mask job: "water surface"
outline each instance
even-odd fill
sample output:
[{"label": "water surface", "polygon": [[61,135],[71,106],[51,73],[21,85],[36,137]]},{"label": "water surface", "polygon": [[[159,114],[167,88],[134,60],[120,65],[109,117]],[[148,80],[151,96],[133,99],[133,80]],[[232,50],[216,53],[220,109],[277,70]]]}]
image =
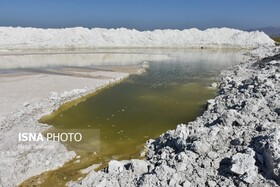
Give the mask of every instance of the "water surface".
[{"label": "water surface", "polygon": [[[140,75],[132,75],[122,82],[109,87],[100,91],[70,107],[61,106],[63,107],[51,115],[43,118],[41,122],[54,126],[47,132],[62,132],[68,129],[81,129],[87,138],[81,143],[66,143],[67,149],[76,151],[81,156],[79,163],[69,162],[63,167],[53,172],[49,172],[44,175],[45,184],[64,184],[65,181],[74,180],[83,175],[79,174],[79,170],[87,167],[93,164],[101,164],[99,168],[104,167],[111,159],[124,159],[139,158],[139,155],[143,148],[145,141],[151,138],[155,138],[167,130],[173,129],[180,123],[187,123],[193,120],[203,112],[207,100],[214,97],[216,93],[215,89],[208,86],[217,80],[221,71],[242,61],[244,51],[224,50],[217,51],[213,50],[159,50],[154,52],[165,58],[149,59],[145,59],[150,62],[146,72]],[[126,61],[123,65],[130,65]],[[142,59],[138,63],[143,63]],[[97,65],[102,67],[102,63]]]}]

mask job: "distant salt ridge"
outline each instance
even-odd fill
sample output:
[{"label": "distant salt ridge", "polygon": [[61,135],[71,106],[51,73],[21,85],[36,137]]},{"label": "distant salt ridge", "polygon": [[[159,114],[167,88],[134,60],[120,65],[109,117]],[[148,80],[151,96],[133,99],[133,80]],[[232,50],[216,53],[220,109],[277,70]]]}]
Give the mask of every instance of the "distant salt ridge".
[{"label": "distant salt ridge", "polygon": [[248,48],[256,48],[260,46],[273,46],[275,42],[264,33],[259,31],[249,32],[234,29],[224,28],[213,28],[202,31],[197,29],[175,30],[165,30],[143,31],[132,30],[123,28],[117,29],[108,29],[96,28],[90,29],[78,27],[74,28],[56,29],[46,29],[11,27],[0,27],[0,49],[22,49],[37,48],[41,49],[60,48],[90,48],[113,47],[174,47],[179,48],[186,47],[213,47]]}]

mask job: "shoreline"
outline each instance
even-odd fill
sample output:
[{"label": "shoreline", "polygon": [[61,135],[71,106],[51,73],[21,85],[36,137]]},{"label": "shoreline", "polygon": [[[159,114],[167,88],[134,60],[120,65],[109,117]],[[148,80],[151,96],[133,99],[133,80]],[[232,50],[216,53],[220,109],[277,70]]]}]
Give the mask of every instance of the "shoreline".
[{"label": "shoreline", "polygon": [[[212,45],[211,47],[199,46],[194,47],[189,46],[185,47],[161,47],[163,46],[155,47],[107,47],[85,48],[44,48],[40,49],[36,48],[25,48],[0,50],[0,56],[17,56],[40,55],[72,55],[79,54],[83,55],[90,54],[112,54],[110,53],[119,54],[147,54],[150,50],[152,52],[148,54],[158,54],[158,51],[162,51],[166,50],[167,52],[181,50],[200,50],[219,51],[219,50],[223,51],[240,50],[240,51],[245,50],[253,50],[259,48],[250,48],[246,47],[238,46],[235,47],[230,45],[226,46],[220,45]],[[124,53],[123,50],[127,50]]]},{"label": "shoreline", "polygon": [[219,93],[217,97],[208,101],[208,107],[204,114],[186,125],[178,125],[177,129],[168,131],[155,140],[151,140],[147,142],[147,149],[146,160],[136,160],[138,159],[120,161],[112,160],[107,168],[98,172],[92,171],[82,180],[68,183],[69,186],[94,186],[98,185],[117,186],[122,186],[126,184],[133,186],[190,186],[203,185],[211,187],[217,186],[246,186],[250,185],[257,186],[280,186],[280,181],[279,168],[280,124],[279,114],[280,104],[279,92],[280,86],[280,57],[268,58],[279,53],[279,48],[261,49],[252,52],[252,59],[248,62],[238,65],[231,70],[223,72],[223,79],[219,87]]},{"label": "shoreline", "polygon": [[[218,45],[215,44],[211,45],[196,45],[192,46],[192,45],[184,47],[175,47],[169,46],[165,47],[161,46],[145,47],[130,46],[132,47],[105,47],[99,47],[77,48],[23,48],[0,49],[0,56],[7,56],[12,55],[12,56],[16,55],[20,56],[31,55],[51,55],[72,54],[97,54],[101,53],[101,54],[114,52],[115,53],[119,52],[117,51],[120,50],[129,50],[133,53],[134,50],[143,50],[147,51],[152,50],[150,51],[157,50],[200,50],[198,49],[205,50],[253,50],[258,48],[260,47],[249,47],[229,45],[224,45],[220,44]],[[124,52],[120,52],[121,54]]]},{"label": "shoreline", "polygon": [[[58,142],[19,142],[18,143],[17,132],[27,132],[40,133],[52,127],[48,125],[42,124],[38,121],[41,117],[51,113],[59,108],[63,104],[85,96],[112,84],[119,82],[128,77],[129,73],[113,72],[105,72],[97,71],[97,74],[102,74],[108,77],[100,79],[93,78],[89,78],[54,75],[49,76],[45,75],[28,75],[26,80],[16,76],[16,79],[20,79],[21,81],[15,80],[16,84],[26,83],[25,86],[32,85],[36,80],[41,79],[49,84],[54,80],[66,83],[65,81],[72,81],[70,85],[55,89],[51,88],[46,89],[50,91],[40,95],[41,91],[32,94],[23,100],[13,103],[16,108],[11,107],[10,110],[1,111],[1,116],[0,121],[1,127],[0,132],[1,148],[0,156],[1,160],[0,173],[0,184],[4,184],[7,186],[13,186],[18,185],[27,179],[31,177],[62,166],[66,162],[74,158],[76,154],[72,151],[68,151],[64,145]],[[11,87],[8,81],[7,83],[6,88]],[[14,78],[6,77],[9,80]],[[3,82],[1,82],[1,86],[3,87]],[[51,159],[56,156],[55,160]],[[40,94],[39,98],[36,94]]]}]

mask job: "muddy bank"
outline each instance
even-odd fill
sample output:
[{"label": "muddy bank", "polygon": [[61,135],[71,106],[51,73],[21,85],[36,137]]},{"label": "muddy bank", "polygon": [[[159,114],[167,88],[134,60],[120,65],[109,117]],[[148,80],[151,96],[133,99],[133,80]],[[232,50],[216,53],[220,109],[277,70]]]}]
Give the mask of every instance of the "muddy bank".
[{"label": "muddy bank", "polygon": [[[111,161],[105,170],[98,172],[92,171],[87,177],[80,181],[68,183],[69,186],[181,186],[280,186],[280,154],[279,150],[280,144],[280,66],[279,49],[269,49],[258,49],[258,52],[252,53],[254,60],[237,66],[232,70],[223,72],[224,77],[222,81],[219,85],[219,95],[214,99],[208,101],[208,107],[202,116],[191,122],[186,125],[180,125],[174,130],[168,131],[155,140],[150,140],[147,144],[147,149],[146,160]],[[258,59],[269,55],[273,55],[262,60]]]}]

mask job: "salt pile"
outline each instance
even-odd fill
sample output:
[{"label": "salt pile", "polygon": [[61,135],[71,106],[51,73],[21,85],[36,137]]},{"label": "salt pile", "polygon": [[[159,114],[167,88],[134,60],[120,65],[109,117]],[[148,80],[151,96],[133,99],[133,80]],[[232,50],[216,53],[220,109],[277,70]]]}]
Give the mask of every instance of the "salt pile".
[{"label": "salt pile", "polygon": [[107,29],[95,28],[91,29],[76,27],[77,28],[55,29],[46,29],[26,28],[0,27],[0,50],[15,49],[42,49],[65,48],[87,48],[110,47],[169,47],[180,48],[184,47],[188,48],[193,47],[214,47],[245,48],[256,48],[260,46],[270,46],[274,45],[274,41],[268,37],[265,33],[257,31],[253,32],[247,32],[239,30],[226,28],[213,28],[202,31],[197,29],[175,30],[163,30],[145,31],[141,32],[136,30],[131,30],[123,28],[117,29]]}]

